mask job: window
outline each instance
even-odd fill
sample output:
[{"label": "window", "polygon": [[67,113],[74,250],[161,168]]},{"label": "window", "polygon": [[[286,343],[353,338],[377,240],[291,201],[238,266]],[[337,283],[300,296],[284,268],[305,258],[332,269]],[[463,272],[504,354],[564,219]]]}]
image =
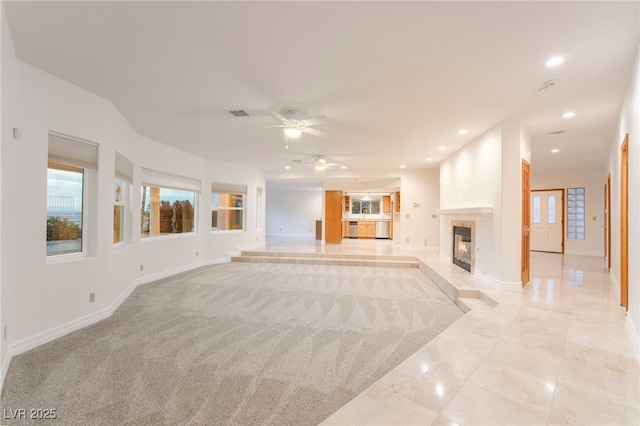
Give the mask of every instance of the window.
[{"label": "window", "polygon": [[97,145],[89,142],[83,141],[50,132],[48,143],[47,193],[46,236],[46,256],[53,256],[76,253],[88,252],[86,243],[88,239],[86,222],[88,207],[87,198],[85,194],[87,187],[91,180],[92,174],[97,168]]},{"label": "window", "polygon": [[200,185],[199,180],[146,169],[142,169],[141,208],[141,236],[144,238],[175,234],[196,233],[196,200]]},{"label": "window", "polygon": [[582,187],[578,188],[567,188],[567,239],[585,239],[585,188]]},{"label": "window", "polygon": [[256,190],[256,230],[261,230],[262,226],[262,195],[263,191],[262,187],[257,187]]},{"label": "window", "polygon": [[552,195],[548,197],[547,204],[547,211],[548,209],[547,216],[547,223],[551,224],[555,224],[556,222],[556,197]]},{"label": "window", "polygon": [[540,202],[541,204],[541,199],[538,195],[533,198],[533,223],[537,224],[542,222],[541,221],[541,209]]},{"label": "window", "polygon": [[238,230],[244,230],[244,222],[245,200],[247,189],[246,185],[242,185],[219,183],[212,183],[212,194],[211,215],[212,219],[211,226],[213,231]]},{"label": "window", "polygon": [[131,224],[131,216],[130,201],[131,185],[133,174],[133,164],[116,152],[115,163],[114,198],[113,244],[119,244],[129,240]]}]

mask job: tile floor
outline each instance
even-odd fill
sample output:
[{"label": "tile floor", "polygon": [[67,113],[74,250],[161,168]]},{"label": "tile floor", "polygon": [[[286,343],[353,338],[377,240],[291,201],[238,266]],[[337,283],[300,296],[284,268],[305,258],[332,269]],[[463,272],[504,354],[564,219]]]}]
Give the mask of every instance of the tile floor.
[{"label": "tile floor", "polygon": [[416,255],[457,288],[483,294],[498,304],[494,307],[477,299],[469,301],[470,312],[376,383],[327,419],[322,425],[471,425],[536,425],[585,424],[608,425],[640,425],[640,364],[625,325],[625,313],[618,305],[618,291],[609,281],[609,275],[602,258],[532,252],[531,280],[522,290],[501,290],[461,270],[438,256],[435,252],[401,249],[387,241],[344,240],[340,245],[323,245],[318,242],[288,240],[267,240],[267,251]]}]

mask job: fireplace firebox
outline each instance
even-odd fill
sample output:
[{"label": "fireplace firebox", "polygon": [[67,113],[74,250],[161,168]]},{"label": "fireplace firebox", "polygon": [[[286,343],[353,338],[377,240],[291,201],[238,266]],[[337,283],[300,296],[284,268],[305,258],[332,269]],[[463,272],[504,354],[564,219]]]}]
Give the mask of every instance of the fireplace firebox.
[{"label": "fireplace firebox", "polygon": [[469,272],[471,272],[473,250],[472,231],[471,227],[457,226],[453,226],[452,257],[453,263]]}]

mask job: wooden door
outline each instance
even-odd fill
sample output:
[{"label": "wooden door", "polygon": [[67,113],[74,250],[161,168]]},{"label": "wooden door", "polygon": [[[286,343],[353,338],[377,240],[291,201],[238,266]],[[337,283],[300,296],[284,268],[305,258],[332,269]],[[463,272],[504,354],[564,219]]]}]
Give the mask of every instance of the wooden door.
[{"label": "wooden door", "polygon": [[334,190],[325,192],[325,243],[341,243],[342,239],[342,206],[343,198],[342,191],[337,191]]},{"label": "wooden door", "polygon": [[522,160],[522,231],[521,254],[521,281],[523,287],[530,279],[530,164],[524,160]]},{"label": "wooden door", "polygon": [[609,173],[607,178],[606,189],[606,206],[605,215],[606,213],[605,226],[606,241],[605,243],[606,247],[607,265],[608,269],[612,268],[611,267],[611,204],[611,174]]},{"label": "wooden door", "polygon": [[564,191],[560,189],[552,190],[539,190],[531,191],[531,214],[530,218],[531,222],[530,228],[531,242],[530,249],[534,251],[539,251],[561,253],[563,252],[563,238],[564,234],[563,219],[563,195]]},{"label": "wooden door", "polygon": [[621,148],[621,190],[620,195],[621,203],[620,224],[621,228],[620,231],[621,247],[620,256],[621,260],[620,265],[620,305],[628,311],[628,135],[627,133]]}]

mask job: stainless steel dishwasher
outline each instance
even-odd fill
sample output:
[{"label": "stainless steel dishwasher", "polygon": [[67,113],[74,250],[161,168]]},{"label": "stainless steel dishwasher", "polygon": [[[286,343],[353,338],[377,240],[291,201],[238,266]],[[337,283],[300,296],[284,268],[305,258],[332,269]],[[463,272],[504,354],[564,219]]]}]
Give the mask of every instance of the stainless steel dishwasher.
[{"label": "stainless steel dishwasher", "polygon": [[385,221],[380,221],[376,222],[375,238],[380,239],[387,239],[389,238],[389,234],[388,229],[389,222]]},{"label": "stainless steel dishwasher", "polygon": [[355,221],[350,221],[349,224],[349,238],[356,238],[358,237],[357,222]]}]

